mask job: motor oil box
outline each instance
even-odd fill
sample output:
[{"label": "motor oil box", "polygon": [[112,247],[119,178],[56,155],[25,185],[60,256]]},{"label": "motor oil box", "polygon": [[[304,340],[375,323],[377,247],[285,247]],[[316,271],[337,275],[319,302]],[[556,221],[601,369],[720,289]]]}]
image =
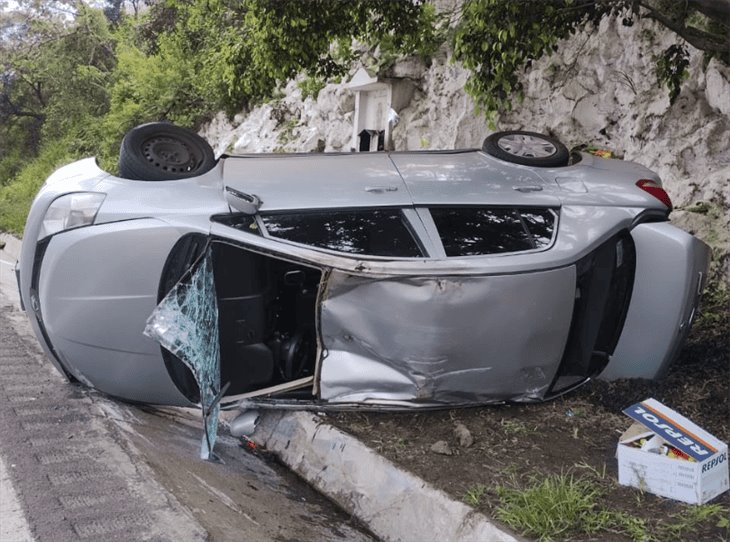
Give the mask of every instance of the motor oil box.
[{"label": "motor oil box", "polygon": [[636,422],[620,436],[617,451],[619,483],[658,495],[692,504],[704,504],[730,488],[727,445],[683,416],[651,397],[622,411]]}]

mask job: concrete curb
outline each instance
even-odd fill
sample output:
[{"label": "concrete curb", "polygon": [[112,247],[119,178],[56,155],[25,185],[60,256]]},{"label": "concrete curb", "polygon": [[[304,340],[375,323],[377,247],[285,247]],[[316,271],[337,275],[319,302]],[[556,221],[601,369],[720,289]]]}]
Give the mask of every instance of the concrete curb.
[{"label": "concrete curb", "polygon": [[277,455],[282,462],[320,491],[363,522],[377,536],[386,542],[397,542],[435,540],[473,542],[516,542],[525,540],[507,532],[465,504],[452,499],[443,492],[434,488],[421,479],[401,469],[372,450],[355,438],[333,427],[314,414],[303,412],[270,412],[263,412],[252,438],[258,444]]}]

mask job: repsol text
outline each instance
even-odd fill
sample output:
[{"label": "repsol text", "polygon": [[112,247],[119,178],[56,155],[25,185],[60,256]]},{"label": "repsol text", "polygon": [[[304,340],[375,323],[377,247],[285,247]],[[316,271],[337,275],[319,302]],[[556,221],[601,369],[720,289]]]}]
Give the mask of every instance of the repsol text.
[{"label": "repsol text", "polygon": [[706,463],[702,465],[702,473],[706,472],[715,467],[721,464],[727,460],[727,453],[723,451],[723,453],[714,458]]},{"label": "repsol text", "polygon": [[633,413],[641,417],[653,431],[661,436],[670,437],[669,440],[674,442],[694,453],[690,454],[701,460],[704,456],[708,456],[715,452],[686,434],[670,423],[666,420],[661,418],[637,404],[633,408]]}]

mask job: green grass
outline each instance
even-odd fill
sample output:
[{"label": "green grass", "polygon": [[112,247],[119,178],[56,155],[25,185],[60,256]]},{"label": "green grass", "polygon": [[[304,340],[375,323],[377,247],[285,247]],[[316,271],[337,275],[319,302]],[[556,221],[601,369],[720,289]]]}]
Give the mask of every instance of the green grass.
[{"label": "green grass", "polygon": [[[515,477],[509,485],[497,486],[497,493],[500,502],[495,511],[495,517],[517,531],[543,542],[567,539],[582,539],[598,533],[612,533],[624,536],[636,542],[658,542],[668,540],[688,540],[701,528],[711,526],[726,530],[730,535],[730,510],[720,504],[711,504],[700,506],[687,505],[681,512],[664,519],[655,525],[629,513],[605,508],[603,498],[605,490],[606,472],[583,464],[575,467],[585,468],[586,476],[580,476],[570,473],[531,478],[522,486]],[[477,491],[478,486],[467,492],[464,499],[469,505],[473,501],[479,503],[486,490]]]},{"label": "green grass", "polygon": [[543,542],[562,539],[569,536],[580,534],[593,534],[603,531],[623,534],[637,541],[649,540],[646,523],[640,519],[625,513],[614,512],[600,508],[599,503],[602,491],[599,485],[592,480],[571,474],[562,474],[530,479],[526,488],[519,487],[514,481],[510,486],[498,486],[497,491],[500,501],[495,513],[496,517],[509,526],[525,535],[532,536]]},{"label": "green grass", "polygon": [[574,531],[584,531],[588,516],[594,514],[598,492],[596,487],[584,480],[571,475],[562,474],[541,479],[533,478],[525,489],[500,485],[497,489],[500,504],[496,511],[496,517],[500,520],[524,534],[536,536],[542,541],[547,541]]},{"label": "green grass", "polygon": [[464,502],[473,507],[477,507],[481,503],[484,496],[487,490],[486,486],[479,484],[467,490],[463,498]]},{"label": "green grass", "polygon": [[706,522],[711,521],[718,527],[730,530],[730,511],[718,504],[707,504],[700,506],[694,506],[688,507],[679,514],[672,516],[670,521],[663,524],[659,529],[659,539],[666,540],[679,540],[688,539],[687,535],[691,535],[698,527]]},{"label": "green grass", "polygon": [[516,420],[505,419],[503,418],[500,422],[500,424],[504,432],[504,433],[513,435],[526,434],[531,433],[536,431],[536,428],[531,428],[527,426],[524,422]]}]

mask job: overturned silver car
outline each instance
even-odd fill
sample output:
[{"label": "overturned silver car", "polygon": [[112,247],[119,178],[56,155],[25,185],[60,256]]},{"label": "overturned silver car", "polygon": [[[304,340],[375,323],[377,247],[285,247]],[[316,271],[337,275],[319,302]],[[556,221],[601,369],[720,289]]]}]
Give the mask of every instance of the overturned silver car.
[{"label": "overturned silver car", "polygon": [[124,138],[119,178],[103,171],[89,158],[59,169],[45,182],[29,214],[18,272],[22,301],[50,361],[68,377],[125,400],[168,405],[202,404],[207,409],[257,398],[292,404],[389,407],[432,407],[550,399],[598,376],[660,378],[676,355],[692,323],[707,272],[709,247],[666,221],[672,206],[656,174],[637,164],[582,154],[571,155],[557,140],[529,132],[500,132],[488,137],[482,149],[446,151],[224,156],[215,161],[209,147],[194,134],[165,123],[138,126]]}]

